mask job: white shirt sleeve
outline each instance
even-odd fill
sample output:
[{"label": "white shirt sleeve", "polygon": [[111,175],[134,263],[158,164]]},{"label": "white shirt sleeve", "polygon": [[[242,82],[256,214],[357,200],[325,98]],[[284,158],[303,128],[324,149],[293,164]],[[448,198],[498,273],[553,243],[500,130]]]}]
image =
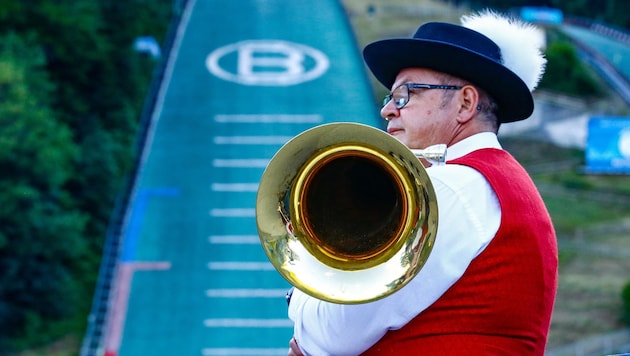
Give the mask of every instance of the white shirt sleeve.
[{"label": "white shirt sleeve", "polygon": [[343,305],[321,301],[296,290],[293,294],[289,308],[289,318],[294,321],[294,336],[305,355],[357,355],[372,347],[389,329],[399,329],[437,300],[461,277],[472,260],[486,247],[498,230],[500,219],[500,209],[496,196],[483,176],[473,168],[457,165],[445,165],[427,169],[436,193],[438,204],[438,230],[434,247],[426,263],[417,276],[398,292],[378,301],[356,305]]}]

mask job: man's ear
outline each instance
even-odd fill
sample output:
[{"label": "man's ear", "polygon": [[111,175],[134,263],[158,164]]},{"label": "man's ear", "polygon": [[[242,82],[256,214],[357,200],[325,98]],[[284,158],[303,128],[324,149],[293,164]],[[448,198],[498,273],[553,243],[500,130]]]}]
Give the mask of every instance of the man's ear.
[{"label": "man's ear", "polygon": [[478,111],[479,99],[479,92],[474,86],[470,85],[465,85],[459,92],[458,99],[459,97],[459,109],[457,118],[458,122],[463,123],[467,122],[475,116]]}]

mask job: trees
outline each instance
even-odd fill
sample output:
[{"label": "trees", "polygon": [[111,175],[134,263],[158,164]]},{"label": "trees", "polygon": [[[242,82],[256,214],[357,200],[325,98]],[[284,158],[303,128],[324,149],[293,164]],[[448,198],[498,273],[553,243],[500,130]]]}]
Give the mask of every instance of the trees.
[{"label": "trees", "polygon": [[72,276],[82,270],[80,261],[86,254],[86,244],[82,234],[87,217],[75,207],[72,199],[65,187],[71,176],[79,151],[74,143],[68,126],[58,121],[50,105],[50,99],[54,88],[45,71],[43,50],[33,43],[33,38],[25,40],[14,33],[9,33],[0,38],[0,139],[0,272],[0,335],[7,337],[16,336],[28,327],[28,321],[67,316],[77,301],[77,287]]},{"label": "trees", "polygon": [[603,95],[604,89],[599,86],[594,74],[579,58],[575,48],[568,40],[554,39],[547,47],[545,53],[547,60],[547,68],[539,86],[543,88],[576,96],[593,97]]},{"label": "trees", "polygon": [[[0,10],[0,354],[16,345],[15,340],[23,340],[27,343],[42,342],[68,332],[81,333],[90,304],[100,258],[101,246],[114,202],[132,165],[136,129],[149,83],[156,64],[154,60],[133,51],[132,45],[134,37],[148,35],[160,39],[165,36],[172,6],[170,1],[131,0],[122,2],[111,0],[4,0]],[[55,328],[55,323],[75,319],[73,331]]]}]

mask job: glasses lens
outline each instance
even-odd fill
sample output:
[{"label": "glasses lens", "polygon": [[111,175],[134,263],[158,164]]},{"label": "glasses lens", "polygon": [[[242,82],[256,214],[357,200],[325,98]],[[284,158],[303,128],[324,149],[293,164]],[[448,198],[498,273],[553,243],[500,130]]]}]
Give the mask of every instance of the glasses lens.
[{"label": "glasses lens", "polygon": [[393,100],[396,107],[396,108],[400,109],[404,107],[407,103],[409,99],[409,93],[408,89],[406,85],[402,85],[394,89],[394,90],[391,95]]},{"label": "glasses lens", "polygon": [[382,105],[383,107],[387,105],[392,99],[392,95],[390,94],[388,95],[387,95],[383,98]]}]

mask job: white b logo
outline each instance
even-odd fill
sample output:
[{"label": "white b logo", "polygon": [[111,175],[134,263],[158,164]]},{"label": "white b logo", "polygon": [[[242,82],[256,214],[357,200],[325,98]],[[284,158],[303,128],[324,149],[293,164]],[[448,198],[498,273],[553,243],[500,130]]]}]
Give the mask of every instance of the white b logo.
[{"label": "white b logo", "polygon": [[206,66],[211,73],[222,79],[245,85],[268,86],[289,86],[312,80],[324,74],[329,66],[329,60],[323,53],[310,47],[294,43],[277,40],[250,40],[236,43],[219,48],[208,55],[206,59]]}]

